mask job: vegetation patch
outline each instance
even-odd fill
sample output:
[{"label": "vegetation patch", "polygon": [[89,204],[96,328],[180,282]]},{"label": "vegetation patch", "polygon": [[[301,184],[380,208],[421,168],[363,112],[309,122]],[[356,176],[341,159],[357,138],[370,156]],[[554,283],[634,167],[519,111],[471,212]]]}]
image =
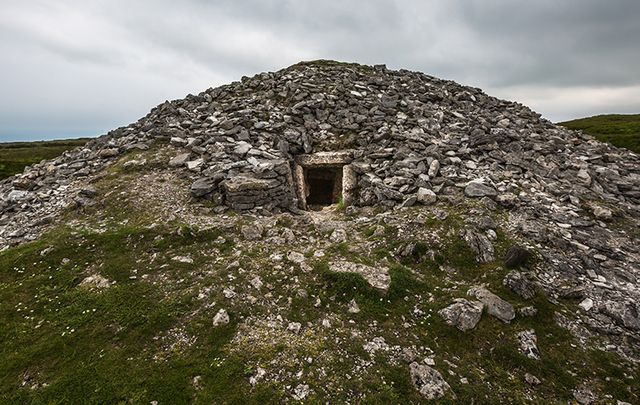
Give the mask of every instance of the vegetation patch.
[{"label": "vegetation patch", "polygon": [[624,115],[612,114],[614,115],[602,115],[562,122],[558,124],[570,129],[581,130],[588,134],[593,136],[599,140],[620,147],[625,148],[640,154],[640,114]]}]

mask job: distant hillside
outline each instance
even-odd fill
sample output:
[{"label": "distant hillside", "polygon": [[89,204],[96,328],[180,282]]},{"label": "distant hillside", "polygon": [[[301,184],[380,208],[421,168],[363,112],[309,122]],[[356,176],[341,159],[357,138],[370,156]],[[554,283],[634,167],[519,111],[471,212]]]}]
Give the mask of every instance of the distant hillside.
[{"label": "distant hillside", "polygon": [[602,115],[562,122],[558,124],[574,130],[582,130],[586,133],[595,137],[599,140],[640,153],[640,114],[626,115],[610,114],[612,115]]},{"label": "distant hillside", "polygon": [[83,139],[60,140],[52,141],[20,142],[0,143],[0,180],[21,172],[27,166],[41,161],[45,159],[51,159],[57,157],[65,151],[85,144],[89,140],[85,138]]}]

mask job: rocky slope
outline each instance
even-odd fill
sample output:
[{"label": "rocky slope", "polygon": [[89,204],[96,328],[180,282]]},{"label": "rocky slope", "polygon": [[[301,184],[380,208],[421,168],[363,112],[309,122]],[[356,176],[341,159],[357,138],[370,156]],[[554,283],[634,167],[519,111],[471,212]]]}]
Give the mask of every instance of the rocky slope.
[{"label": "rocky slope", "polygon": [[[640,318],[638,277],[640,270],[640,157],[550,123],[522,105],[496,99],[476,89],[413,72],[321,61],[303,63],[160,105],[136,123],[118,129],[56,159],[31,166],[22,174],[0,182],[1,311],[13,328],[1,335],[7,361],[1,394],[13,400],[67,396],[75,378],[85,377],[82,391],[96,402],[184,397],[185,401],[232,401],[241,397],[340,402],[419,402],[427,398],[449,401],[482,402],[566,400],[639,401]],[[342,211],[300,212],[290,179],[292,162],[297,155],[330,151],[347,152],[356,177],[353,204]],[[124,371],[118,385],[107,377],[127,359],[146,365]],[[61,365],[55,355],[70,345],[83,348]],[[151,382],[163,375],[176,383],[168,393]],[[97,372],[85,374],[79,364],[93,364]],[[233,392],[220,392],[219,381],[231,386]],[[266,186],[244,194],[246,184]],[[136,314],[122,316],[126,306]],[[110,386],[111,394],[95,392]]]}]

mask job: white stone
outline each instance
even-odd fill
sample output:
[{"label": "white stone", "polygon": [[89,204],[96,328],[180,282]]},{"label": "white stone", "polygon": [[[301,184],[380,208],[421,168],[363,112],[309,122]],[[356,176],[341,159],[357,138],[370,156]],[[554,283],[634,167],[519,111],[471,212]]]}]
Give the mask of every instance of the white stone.
[{"label": "white stone", "polygon": [[581,302],[580,301],[579,305],[584,311],[588,311],[593,308],[594,303],[592,299],[590,298],[586,298]]},{"label": "white stone", "polygon": [[423,204],[424,205],[430,205],[434,204],[437,200],[437,195],[431,190],[427,188],[421,187],[420,187],[417,193],[417,201]]},{"label": "white stone", "polygon": [[224,309],[220,309],[216,314],[213,319],[213,326],[216,326],[228,324],[230,320],[229,316],[226,310]]}]

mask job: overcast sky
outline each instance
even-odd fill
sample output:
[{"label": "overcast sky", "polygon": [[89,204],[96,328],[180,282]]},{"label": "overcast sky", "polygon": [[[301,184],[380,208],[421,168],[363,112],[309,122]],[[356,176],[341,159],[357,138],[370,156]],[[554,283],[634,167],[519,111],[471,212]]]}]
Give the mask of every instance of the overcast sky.
[{"label": "overcast sky", "polygon": [[392,69],[407,68],[481,88],[489,94],[524,103],[553,121],[603,113],[640,113],[640,0],[410,0],[404,1],[360,0],[228,0],[173,0],[0,0],[0,141],[93,136],[137,120],[157,104],[264,71],[277,70],[302,60],[323,58],[372,64],[384,63]]}]

